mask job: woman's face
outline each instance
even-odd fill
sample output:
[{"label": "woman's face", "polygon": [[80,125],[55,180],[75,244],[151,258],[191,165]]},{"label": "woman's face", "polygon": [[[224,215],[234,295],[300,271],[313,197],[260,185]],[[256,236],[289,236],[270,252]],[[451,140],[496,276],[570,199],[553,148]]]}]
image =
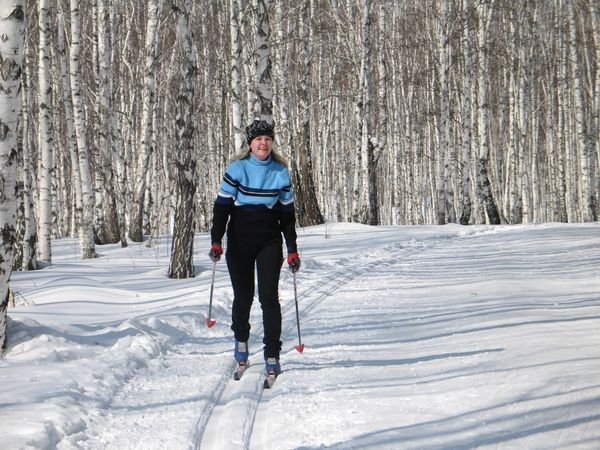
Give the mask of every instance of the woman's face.
[{"label": "woman's face", "polygon": [[272,151],[273,141],[271,137],[262,135],[264,136],[259,136],[253,139],[250,144],[251,153],[255,156],[256,159],[263,161],[267,159]]}]

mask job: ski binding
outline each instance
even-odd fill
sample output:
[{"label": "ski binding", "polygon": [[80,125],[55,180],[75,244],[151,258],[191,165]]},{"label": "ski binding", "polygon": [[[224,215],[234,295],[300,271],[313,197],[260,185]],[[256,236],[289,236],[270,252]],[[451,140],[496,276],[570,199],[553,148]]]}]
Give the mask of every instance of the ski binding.
[{"label": "ski binding", "polygon": [[249,367],[249,363],[247,362],[243,362],[243,361],[238,364],[238,365],[235,370],[233,376],[234,380],[239,381],[248,367]]}]

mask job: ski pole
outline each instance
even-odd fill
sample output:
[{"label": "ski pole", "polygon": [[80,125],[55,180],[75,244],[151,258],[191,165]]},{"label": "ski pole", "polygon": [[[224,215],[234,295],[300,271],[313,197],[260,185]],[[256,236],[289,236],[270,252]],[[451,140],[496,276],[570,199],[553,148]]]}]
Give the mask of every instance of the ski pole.
[{"label": "ski pole", "polygon": [[296,272],[292,271],[293,278],[294,292],[295,304],[296,316],[298,335],[298,345],[295,346],[295,348],[298,352],[302,353],[304,349],[304,344],[302,343],[301,336],[300,328],[299,311],[298,302],[297,289],[296,276]]},{"label": "ski pole", "polygon": [[210,291],[209,304],[208,317],[206,320],[206,324],[208,328],[212,328],[215,324],[216,320],[211,319],[212,309],[212,305],[214,286],[216,267],[216,261],[214,261],[213,266],[212,273],[212,277]]}]

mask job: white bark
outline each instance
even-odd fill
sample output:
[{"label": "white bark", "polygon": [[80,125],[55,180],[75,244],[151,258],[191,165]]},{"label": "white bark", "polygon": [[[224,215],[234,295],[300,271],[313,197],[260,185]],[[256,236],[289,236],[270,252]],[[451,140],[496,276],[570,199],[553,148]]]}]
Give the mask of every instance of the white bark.
[{"label": "white bark", "polygon": [[437,223],[441,225],[446,224],[447,207],[452,207],[452,203],[447,200],[447,190],[451,189],[447,181],[448,173],[449,146],[450,120],[449,93],[449,70],[450,70],[448,33],[449,21],[449,0],[441,0],[441,14],[439,32],[439,65],[440,101],[439,142],[438,172],[437,201]]},{"label": "white bark", "polygon": [[355,176],[353,192],[353,219],[359,223],[372,223],[372,213],[370,176],[377,176],[371,172],[371,158],[372,148],[369,138],[369,119],[371,99],[371,73],[370,20],[369,16],[370,0],[363,0],[362,5],[361,38],[361,46],[359,86],[358,99],[355,108],[358,143],[358,147],[355,169]]},{"label": "white bark", "polygon": [[39,123],[38,145],[40,157],[39,174],[39,248],[39,260],[50,264],[52,260],[51,242],[52,234],[52,187],[53,165],[53,153],[54,147],[52,114],[52,84],[50,78],[51,35],[50,22],[50,0],[40,0],[38,5],[39,49],[38,77],[39,91],[38,107]]},{"label": "white bark", "polygon": [[273,119],[273,102],[272,104],[273,95],[271,75],[271,55],[269,43],[270,26],[268,13],[270,5],[270,0],[257,0],[257,20],[256,51],[256,70],[257,90],[256,92],[259,104],[259,116],[261,120],[266,120],[272,123]]},{"label": "white bark", "polygon": [[[33,194],[34,189],[32,179],[34,173],[31,158],[32,146],[30,140],[31,136],[29,114],[25,113],[22,116],[23,123],[22,128],[22,143],[23,147],[22,152],[22,189],[23,215],[24,227],[22,241],[22,254],[20,270],[35,270],[37,267],[37,223],[35,212]],[[27,67],[32,67],[28,64],[29,58],[27,33],[26,29],[23,51],[23,69],[22,92],[22,111],[27,112],[30,110],[32,102],[32,92],[28,78],[25,74]]]},{"label": "white bark", "polygon": [[81,84],[80,63],[81,41],[81,29],[80,6],[79,0],[70,0],[71,16],[70,76],[72,101],[73,105],[73,117],[77,141],[77,149],[82,191],[82,211],[79,232],[80,254],[82,259],[95,258],[95,246],[93,238],[93,210],[94,204],[90,166],[85,123],[85,109]]},{"label": "white bark", "polygon": [[196,167],[197,163],[193,147],[193,137],[195,129],[194,118],[194,88],[196,75],[198,70],[193,45],[190,22],[190,15],[192,7],[192,0],[176,0],[177,34],[178,45],[181,57],[180,77],[176,124],[177,130],[177,160],[176,164],[177,176],[177,196],[174,234],[169,273],[170,278],[188,278],[194,276],[193,255],[193,249],[195,222],[195,206],[194,197],[196,189],[197,179]]},{"label": "white bark", "polygon": [[241,73],[241,60],[242,50],[240,38],[240,28],[239,24],[240,10],[239,0],[230,0],[230,19],[229,23],[230,27],[231,43],[230,74],[231,101],[232,115],[231,119],[232,121],[234,144],[234,155],[242,151],[246,144],[242,114],[242,96]]},{"label": "white bark", "polygon": [[[595,60],[597,65],[595,75],[595,95],[592,100],[592,120],[593,128],[590,133],[590,135],[594,142],[596,157],[596,175],[595,194],[596,208],[600,208],[600,67],[597,66],[600,65],[600,2],[593,0],[589,1],[592,14],[591,21],[592,21],[593,39],[595,46]],[[595,215],[598,216],[598,210]]]},{"label": "white bark", "polygon": [[490,75],[488,41],[488,36],[494,4],[494,0],[490,0],[479,5],[480,23],[478,34],[478,123],[478,139],[479,151],[477,165],[477,183],[478,197],[482,203],[488,223],[496,224],[500,223],[500,217],[493,196],[488,171],[490,152],[490,113],[489,109],[490,81]]},{"label": "white bark", "polygon": [[474,127],[473,120],[473,106],[474,102],[473,87],[473,80],[474,66],[472,54],[471,33],[471,16],[469,8],[470,0],[463,0],[463,13],[465,17],[462,41],[462,50],[464,54],[464,92],[465,96],[463,104],[462,145],[462,160],[461,164],[462,176],[462,196],[460,216],[459,222],[463,225],[469,224],[471,219],[471,178],[470,173],[471,169],[472,135]]},{"label": "white bark", "polygon": [[567,1],[569,29],[570,33],[570,52],[569,50],[572,85],[575,107],[575,114],[576,142],[578,152],[579,170],[579,203],[580,219],[585,222],[593,221],[593,204],[591,170],[591,160],[592,150],[591,141],[588,137],[588,125],[586,121],[584,94],[584,89],[582,77],[582,64],[579,55],[577,25],[577,11],[573,1]]},{"label": "white bark", "polygon": [[20,96],[21,88],[22,56],[25,14],[23,0],[13,0],[0,3],[0,65],[0,127],[0,224],[1,234],[0,249],[0,353],[4,350],[6,335],[6,312],[8,300],[8,283],[12,270],[14,250],[16,243],[17,199],[17,163],[18,157],[17,137],[18,123],[21,112],[21,101]]},{"label": "white bark", "polygon": [[112,82],[113,78],[111,62],[112,50],[111,43],[112,39],[111,32],[110,10],[107,4],[107,0],[97,0],[98,7],[97,20],[98,37],[97,42],[98,56],[97,103],[98,116],[97,120],[98,136],[96,140],[99,160],[96,173],[98,196],[102,201],[96,205],[97,211],[96,217],[102,221],[102,228],[97,227],[101,243],[116,243],[120,241],[119,222],[117,214],[113,164],[113,156],[116,152],[114,145],[114,117],[112,91]]},{"label": "white bark", "polygon": [[69,152],[71,167],[71,175],[72,183],[75,195],[74,202],[75,209],[74,211],[75,227],[72,229],[79,231],[83,206],[81,181],[79,165],[79,159],[77,145],[77,137],[74,126],[73,119],[73,107],[69,74],[69,66],[66,43],[64,18],[61,12],[59,13],[58,20],[58,59],[62,89],[65,126],[66,130],[66,146]]},{"label": "white bark", "polygon": [[129,236],[134,241],[139,242],[143,241],[143,228],[144,208],[147,185],[147,177],[150,159],[154,143],[154,131],[152,122],[156,105],[156,59],[158,36],[158,25],[159,11],[162,6],[161,0],[148,0],[148,16],[146,26],[145,57],[144,86],[142,99],[143,105],[141,124],[142,130],[141,143],[137,159],[133,201],[129,229]]}]

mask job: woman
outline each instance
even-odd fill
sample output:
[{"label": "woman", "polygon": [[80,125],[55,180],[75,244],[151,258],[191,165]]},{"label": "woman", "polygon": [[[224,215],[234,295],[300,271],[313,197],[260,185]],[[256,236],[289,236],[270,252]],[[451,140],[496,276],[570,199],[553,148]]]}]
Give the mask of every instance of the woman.
[{"label": "woman", "polygon": [[235,339],[234,357],[241,366],[245,366],[248,360],[249,318],[255,290],[254,275],[255,266],[258,283],[258,295],[262,310],[264,333],[264,355],[267,373],[278,375],[281,371],[279,360],[281,347],[281,310],[279,301],[278,288],[281,265],[283,260],[282,246],[284,237],[287,250],[287,261],[292,271],[300,269],[300,259],[297,251],[293,194],[290,177],[285,161],[273,148],[274,130],[272,125],[262,120],[255,120],[246,129],[249,149],[236,156],[225,172],[213,210],[213,224],[211,230],[212,247],[209,253],[210,259],[217,262],[222,254],[222,238],[227,228],[227,246],[226,259],[234,293],[232,312],[232,328]]}]

